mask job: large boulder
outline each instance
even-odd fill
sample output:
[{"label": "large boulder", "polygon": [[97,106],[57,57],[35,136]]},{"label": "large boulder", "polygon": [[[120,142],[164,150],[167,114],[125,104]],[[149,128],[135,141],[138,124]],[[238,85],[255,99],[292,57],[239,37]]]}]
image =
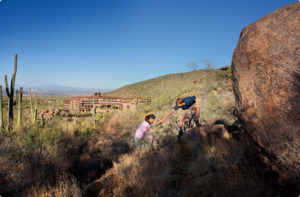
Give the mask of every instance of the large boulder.
[{"label": "large boulder", "polygon": [[261,147],[264,152],[280,173],[281,177],[291,180],[299,180],[300,174],[300,2],[287,5],[271,13],[254,23],[249,25],[242,30],[237,47],[234,52],[232,63],[233,87],[236,100],[238,114],[244,128]]}]

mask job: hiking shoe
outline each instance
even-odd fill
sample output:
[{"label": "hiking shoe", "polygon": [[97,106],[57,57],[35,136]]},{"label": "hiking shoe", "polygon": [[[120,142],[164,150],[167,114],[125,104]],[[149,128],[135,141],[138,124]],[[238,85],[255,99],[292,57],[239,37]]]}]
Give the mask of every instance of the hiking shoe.
[{"label": "hiking shoe", "polygon": [[176,139],[180,139],[183,135],[184,134],[181,128],[179,131],[179,133],[176,137],[178,138]]},{"label": "hiking shoe", "polygon": [[201,127],[201,123],[200,125],[199,120],[197,120],[195,121],[196,127]]},{"label": "hiking shoe", "polygon": [[182,135],[183,134],[177,134],[176,137],[178,139],[180,139]]}]

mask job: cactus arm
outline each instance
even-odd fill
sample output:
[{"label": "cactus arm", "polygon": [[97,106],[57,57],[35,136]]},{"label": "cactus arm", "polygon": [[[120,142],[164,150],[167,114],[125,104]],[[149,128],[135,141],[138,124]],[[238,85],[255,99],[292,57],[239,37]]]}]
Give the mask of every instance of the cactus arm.
[{"label": "cactus arm", "polygon": [[21,86],[20,91],[17,91],[17,96],[18,94],[17,98],[18,102],[18,115],[17,126],[20,127],[22,119],[22,99],[23,89]]},{"label": "cactus arm", "polygon": [[14,74],[16,77],[17,67],[17,61],[18,57],[17,59],[17,54],[15,54],[14,68]]},{"label": "cactus arm", "polygon": [[29,90],[30,98],[30,103],[31,117],[33,121],[34,117],[32,102],[31,91],[31,87]]},{"label": "cactus arm", "polygon": [[13,73],[11,81],[10,93],[13,100],[15,86],[15,76]]},{"label": "cactus arm", "polygon": [[21,96],[21,102],[23,98],[23,87],[20,88]]},{"label": "cactus arm", "polygon": [[40,124],[42,128],[44,125],[44,110],[41,111],[41,115]]},{"label": "cactus arm", "polygon": [[11,85],[11,92],[9,92],[13,95],[14,94],[15,84],[17,69],[17,61],[18,57],[17,59],[17,54],[15,54],[14,69],[14,73],[12,74]]},{"label": "cactus arm", "polygon": [[7,75],[5,75],[5,83],[7,96],[10,97],[10,94],[8,84]]},{"label": "cactus arm", "polygon": [[37,95],[36,93],[35,106],[34,113],[33,122],[36,123],[37,119]]},{"label": "cactus arm", "polygon": [[20,101],[21,95],[20,97],[20,92],[18,89],[16,92],[16,99],[18,106],[18,112],[17,127],[21,126],[20,125]]}]

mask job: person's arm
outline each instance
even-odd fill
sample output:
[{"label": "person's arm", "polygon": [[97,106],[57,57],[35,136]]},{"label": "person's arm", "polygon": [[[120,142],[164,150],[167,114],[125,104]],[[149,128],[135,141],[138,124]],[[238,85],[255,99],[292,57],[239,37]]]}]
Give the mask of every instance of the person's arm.
[{"label": "person's arm", "polygon": [[158,128],[154,129],[149,127],[149,129],[148,127],[149,131],[154,132],[156,132],[160,130],[160,128]]},{"label": "person's arm", "polygon": [[162,123],[160,122],[165,122],[168,117],[176,111],[175,109],[172,109],[164,118],[156,123],[157,124]]}]

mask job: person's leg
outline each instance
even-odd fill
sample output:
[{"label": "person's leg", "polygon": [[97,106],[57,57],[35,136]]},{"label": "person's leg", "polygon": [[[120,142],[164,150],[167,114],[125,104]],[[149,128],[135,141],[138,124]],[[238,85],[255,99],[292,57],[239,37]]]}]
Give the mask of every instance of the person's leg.
[{"label": "person's leg", "polygon": [[197,104],[196,103],[194,107],[195,109],[195,117],[199,118],[200,114],[200,106]]},{"label": "person's leg", "polygon": [[200,111],[200,106],[197,104],[196,103],[194,107],[195,109],[195,113],[194,120],[197,127],[200,127],[202,125],[199,123]]},{"label": "person's leg", "polygon": [[141,150],[141,146],[139,146],[136,148],[135,155],[135,156],[139,156],[139,154]]},{"label": "person's leg", "polygon": [[138,156],[141,150],[142,144],[142,138],[139,138],[135,137],[134,140],[135,140],[135,144],[136,148],[135,155]]},{"label": "person's leg", "polygon": [[183,134],[183,122],[184,116],[183,118],[183,113],[182,113],[179,118],[179,125],[178,123],[179,130],[179,134],[177,136],[179,139]]},{"label": "person's leg", "polygon": [[149,144],[149,148],[152,148],[153,144],[154,137],[152,136],[154,135],[147,135],[146,138]]}]

